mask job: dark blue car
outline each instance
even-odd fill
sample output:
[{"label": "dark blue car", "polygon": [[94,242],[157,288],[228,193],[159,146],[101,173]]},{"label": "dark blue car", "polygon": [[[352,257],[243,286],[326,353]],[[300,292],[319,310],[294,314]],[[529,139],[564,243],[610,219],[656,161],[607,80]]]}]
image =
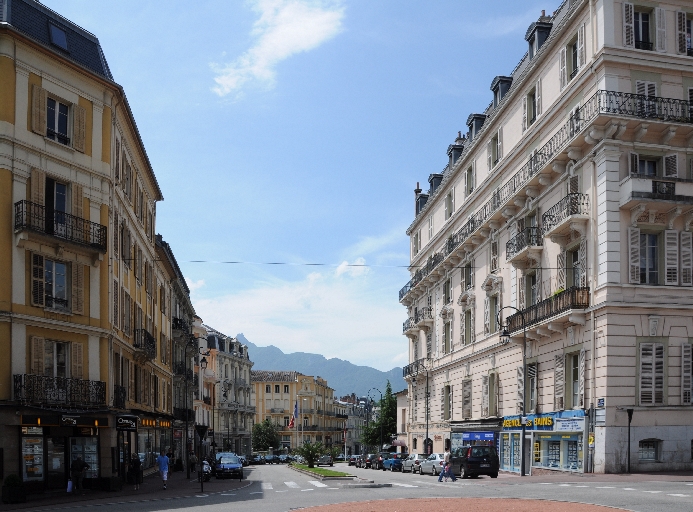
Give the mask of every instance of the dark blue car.
[{"label": "dark blue car", "polygon": [[243,477],[243,468],[241,460],[235,455],[221,453],[217,457],[215,467],[215,474],[217,479],[224,478],[237,478],[242,481]]}]

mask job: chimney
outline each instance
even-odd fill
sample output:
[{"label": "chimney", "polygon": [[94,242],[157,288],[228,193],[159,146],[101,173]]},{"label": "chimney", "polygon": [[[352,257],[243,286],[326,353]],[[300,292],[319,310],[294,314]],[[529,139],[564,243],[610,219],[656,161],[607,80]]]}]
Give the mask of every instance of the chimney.
[{"label": "chimney", "polygon": [[545,17],[546,13],[545,15],[545,11],[544,8],[541,12],[541,17]]},{"label": "chimney", "polygon": [[415,195],[416,195],[420,194],[422,190],[420,189],[420,185],[418,181],[417,183],[415,191],[414,189]]}]

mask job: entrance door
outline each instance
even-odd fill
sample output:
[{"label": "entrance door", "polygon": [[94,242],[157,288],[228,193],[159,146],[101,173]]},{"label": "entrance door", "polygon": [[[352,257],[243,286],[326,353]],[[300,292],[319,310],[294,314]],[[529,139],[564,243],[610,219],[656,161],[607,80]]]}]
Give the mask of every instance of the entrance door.
[{"label": "entrance door", "polygon": [[69,470],[66,464],[65,449],[65,437],[47,437],[47,449],[46,472],[46,485],[48,489],[66,489]]}]

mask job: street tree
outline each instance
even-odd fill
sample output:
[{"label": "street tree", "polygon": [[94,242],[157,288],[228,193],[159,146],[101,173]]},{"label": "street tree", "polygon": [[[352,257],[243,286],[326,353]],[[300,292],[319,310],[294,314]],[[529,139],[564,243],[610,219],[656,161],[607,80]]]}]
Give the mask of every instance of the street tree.
[{"label": "street tree", "polygon": [[309,468],[313,468],[315,463],[319,458],[325,452],[325,448],[322,444],[318,442],[314,443],[306,442],[298,448],[295,452],[302,456]]},{"label": "street tree", "polygon": [[252,430],[252,446],[254,451],[266,451],[271,447],[276,449],[281,445],[279,433],[276,425],[267,419],[262,422],[255,424]]}]

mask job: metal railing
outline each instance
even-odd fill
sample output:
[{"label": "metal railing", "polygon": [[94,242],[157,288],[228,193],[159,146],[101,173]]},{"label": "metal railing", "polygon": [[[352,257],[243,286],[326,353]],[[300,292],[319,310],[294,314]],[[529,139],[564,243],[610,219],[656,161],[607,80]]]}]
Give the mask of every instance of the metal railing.
[{"label": "metal railing", "polygon": [[[479,208],[460,229],[447,240],[442,250],[431,255],[424,266],[419,269],[399,292],[400,301],[424,278],[440,264],[444,259],[469,238],[488,220],[503,207],[535,176],[555,157],[565,149],[569,144],[589,123],[602,114],[638,118],[656,119],[669,122],[693,123],[693,110],[689,101],[667,98],[655,97],[611,91],[599,90],[571,115],[557,131],[507,182],[495,189],[486,203]],[[470,145],[459,159],[464,159],[474,145]]]},{"label": "metal railing", "polygon": [[145,329],[134,329],[134,348],[143,351],[148,359],[155,359],[157,350],[155,338]]},{"label": "metal railing", "polygon": [[78,244],[91,247],[101,252],[106,252],[107,246],[107,227],[67,213],[48,209],[42,205],[25,200],[15,202],[15,222],[14,227],[15,231],[28,230],[52,236]]},{"label": "metal railing", "polygon": [[403,368],[403,379],[409,376],[414,375],[421,371],[426,370],[426,362],[429,360],[426,358],[421,358],[411,363]]},{"label": "metal railing", "polygon": [[536,227],[528,227],[518,233],[506,243],[506,251],[507,259],[509,260],[525,248],[532,246],[543,246],[543,237],[540,228]]},{"label": "metal railing", "polygon": [[45,305],[46,309],[51,309],[68,313],[71,311],[69,305],[69,301],[66,299],[57,298],[50,295],[44,295]]},{"label": "metal railing", "polygon": [[507,322],[508,332],[513,333],[523,328],[522,322],[524,314],[525,327],[529,327],[548,319],[560,313],[574,309],[584,309],[589,307],[590,291],[590,287],[573,287],[555,294],[542,301],[523,310],[522,314],[516,313],[508,317]]},{"label": "metal railing", "polygon": [[433,312],[432,314],[433,308],[430,306],[427,307],[416,309],[415,317],[415,321],[417,324],[423,321],[428,320],[433,320]]},{"label": "metal railing", "polygon": [[403,321],[403,333],[405,333],[410,329],[415,327],[415,322],[413,317],[409,317],[404,323]]},{"label": "metal railing", "polygon": [[106,382],[98,381],[28,374],[14,374],[14,399],[22,403],[46,406],[66,406],[80,409],[106,406]]},{"label": "metal railing", "polygon": [[581,214],[585,215],[589,214],[589,195],[578,193],[572,193],[567,195],[557,203],[547,210],[542,216],[543,233],[547,233],[556,226],[572,215],[577,215]]},{"label": "metal railing", "polygon": [[181,318],[173,318],[172,323],[172,329],[182,331],[186,333],[190,332],[189,324],[183,319]]},{"label": "metal railing", "polygon": [[635,48],[638,49],[652,51],[653,49],[653,44],[652,42],[638,41],[636,39],[635,44]]},{"label": "metal railing", "polygon": [[114,392],[113,407],[119,409],[126,409],[127,390],[124,386],[114,385]]},{"label": "metal railing", "polygon": [[658,197],[656,198],[667,199],[675,199],[675,182],[668,182],[658,181],[652,180],[652,193]]}]

